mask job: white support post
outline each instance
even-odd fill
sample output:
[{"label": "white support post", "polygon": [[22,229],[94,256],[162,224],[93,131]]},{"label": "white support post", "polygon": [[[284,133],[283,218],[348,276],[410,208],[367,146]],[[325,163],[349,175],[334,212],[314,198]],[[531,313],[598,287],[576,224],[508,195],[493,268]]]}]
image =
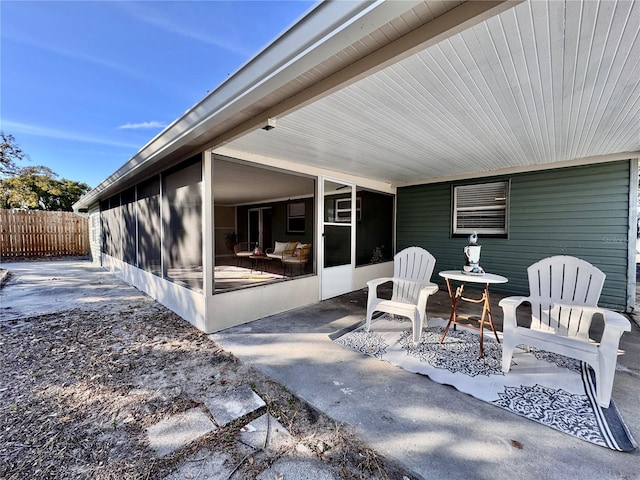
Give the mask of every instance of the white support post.
[{"label": "white support post", "polygon": [[165,237],[165,222],[168,218],[168,201],[166,198],[166,193],[164,187],[164,174],[160,173],[158,174],[159,182],[159,194],[160,216],[160,244],[161,260],[160,264],[161,270],[161,278],[166,280],[166,251],[167,253]]},{"label": "white support post", "polygon": [[635,310],[636,292],[636,270],[638,222],[638,186],[639,180],[638,159],[630,159],[629,211],[628,262],[627,287],[627,312],[631,312]]},{"label": "white support post", "polygon": [[213,187],[213,166],[214,158],[211,150],[205,150],[202,154],[203,181],[202,184],[203,201],[202,210],[202,220],[203,250],[202,254],[203,268],[203,292],[205,297],[205,301],[213,295],[214,287],[215,242],[214,196]]}]

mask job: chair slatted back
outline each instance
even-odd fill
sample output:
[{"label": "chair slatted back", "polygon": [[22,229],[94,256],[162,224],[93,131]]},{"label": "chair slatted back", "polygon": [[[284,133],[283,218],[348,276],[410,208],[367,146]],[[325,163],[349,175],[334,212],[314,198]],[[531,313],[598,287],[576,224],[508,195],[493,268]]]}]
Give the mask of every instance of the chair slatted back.
[{"label": "chair slatted back", "polygon": [[[420,247],[409,247],[397,253],[394,257],[394,282],[392,300],[397,301],[411,303],[417,303],[419,293],[424,284],[429,283],[435,266],[436,260],[429,252]],[[419,282],[419,284],[413,283],[414,282]]]},{"label": "chair slatted back", "polygon": [[[538,302],[532,302],[532,323],[530,328],[554,332],[560,335],[588,339],[591,317],[583,314],[581,306],[596,307],[604,284],[605,274],[595,266],[583,260],[569,256],[552,256],[539,261],[528,268],[528,273],[530,296],[545,299]],[[553,304],[563,304],[552,308]]]}]

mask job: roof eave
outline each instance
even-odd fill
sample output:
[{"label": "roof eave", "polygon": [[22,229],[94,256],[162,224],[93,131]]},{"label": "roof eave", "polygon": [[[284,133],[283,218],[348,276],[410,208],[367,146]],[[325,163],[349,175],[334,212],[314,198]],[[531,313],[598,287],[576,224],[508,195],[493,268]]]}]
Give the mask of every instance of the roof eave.
[{"label": "roof eave", "polygon": [[89,207],[116,190],[120,184],[145,169],[151,168],[155,163],[195,138],[202,130],[231,117],[243,108],[268,94],[337,52],[347,44],[354,41],[422,2],[418,0],[407,2],[392,2],[360,0],[356,2],[323,2],[315,6],[298,21],[241,67],[231,76],[152,139],[121,167],[79,200],[73,207],[75,211]]}]

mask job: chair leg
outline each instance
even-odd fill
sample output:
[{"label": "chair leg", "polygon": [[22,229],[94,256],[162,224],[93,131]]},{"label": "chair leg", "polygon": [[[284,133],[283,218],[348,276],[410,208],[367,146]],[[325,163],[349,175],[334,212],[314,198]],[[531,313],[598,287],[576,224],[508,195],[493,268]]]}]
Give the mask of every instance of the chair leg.
[{"label": "chair leg", "polygon": [[413,327],[413,342],[418,344],[421,340],[422,332],[423,328],[427,326],[427,322],[426,313],[422,315],[420,311],[416,311],[412,319]]},{"label": "chair leg", "polygon": [[365,329],[368,333],[370,330],[371,323],[373,312],[368,309],[367,311],[366,318]]},{"label": "chair leg", "polygon": [[506,373],[509,372],[511,365],[514,348],[509,342],[505,341],[505,339],[503,336],[502,349],[502,372]]},{"label": "chair leg", "polygon": [[364,329],[368,332],[371,327],[371,317],[373,317],[373,312],[375,312],[375,308],[373,305],[373,300],[375,300],[375,298],[371,298],[367,299],[367,320],[364,325]]},{"label": "chair leg", "polygon": [[413,342],[415,343],[419,343],[421,338],[422,328],[422,320],[419,316],[415,316],[412,320],[413,326]]},{"label": "chair leg", "polygon": [[375,311],[376,292],[372,293],[370,289],[368,296],[367,307],[366,317],[365,330],[369,332],[371,324],[372,316]]},{"label": "chair leg", "polygon": [[596,391],[596,398],[598,405],[604,408],[609,408],[611,397],[615,373],[615,365],[618,360],[614,357],[612,362],[611,359],[603,359],[601,354],[597,365],[591,365],[595,373]]}]

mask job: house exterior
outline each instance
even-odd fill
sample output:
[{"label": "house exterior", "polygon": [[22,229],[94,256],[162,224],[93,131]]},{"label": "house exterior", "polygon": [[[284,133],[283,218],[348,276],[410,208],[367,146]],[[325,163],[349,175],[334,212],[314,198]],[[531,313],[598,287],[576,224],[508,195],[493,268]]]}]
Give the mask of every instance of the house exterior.
[{"label": "house exterior", "polygon": [[[321,2],[205,98],[181,116],[73,207],[90,215],[94,259],[208,333],[365,287],[367,280],[392,274],[392,253],[412,244],[424,247],[437,258],[436,270],[461,268],[467,234],[479,231],[484,269],[508,277],[503,293],[527,294],[526,266],[554,253],[578,256],[596,265],[607,274],[601,305],[623,311],[634,308],[638,164],[640,147],[640,6],[632,1],[576,2],[572,1],[400,2]],[[232,240],[266,248],[283,241],[312,246],[312,257],[300,274],[245,285],[229,282],[225,268],[233,258]]]},{"label": "house exterior", "polygon": [[[429,250],[438,260],[437,267],[441,270],[460,268],[462,260],[462,249],[466,242],[465,238],[450,237],[452,193],[454,185],[501,180],[509,180],[509,236],[481,237],[479,242],[482,246],[481,263],[484,269],[508,277],[509,283],[492,286],[492,290],[518,295],[528,292],[527,266],[549,255],[570,255],[585,259],[607,273],[606,281],[600,300],[600,306],[621,310],[635,303],[635,288],[628,289],[628,279],[635,279],[635,249],[629,253],[629,241],[634,242],[634,232],[629,232],[629,211],[635,199],[629,196],[630,187],[637,182],[637,161],[622,160],[610,162],[476,179],[403,187],[398,190],[398,212],[397,227],[398,249],[420,242],[429,246]],[[425,212],[424,205],[431,206]]]}]

